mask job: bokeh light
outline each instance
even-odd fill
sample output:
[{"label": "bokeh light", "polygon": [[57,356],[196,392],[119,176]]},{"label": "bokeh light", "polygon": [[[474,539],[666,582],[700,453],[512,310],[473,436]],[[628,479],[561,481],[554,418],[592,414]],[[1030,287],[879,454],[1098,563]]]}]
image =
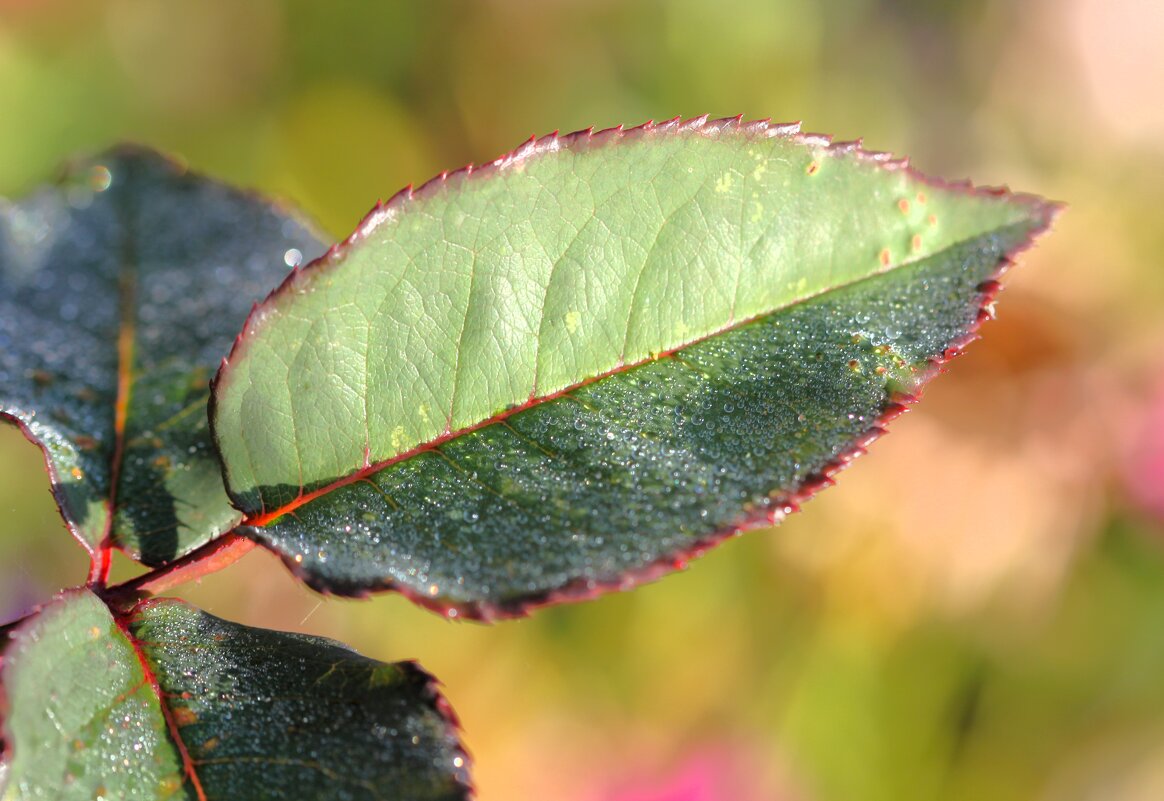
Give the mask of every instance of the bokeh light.
[{"label": "bokeh light", "polygon": [[[703,113],[804,120],[806,127],[905,154],[927,172],[1035,192],[1070,204],[1056,229],[1006,280],[997,320],[907,416],[830,490],[779,529],[736,539],[655,585],[489,627],[446,621],[391,595],[360,603],[318,597],[292,580],[276,559],[260,552],[180,593],[213,613],[244,623],[332,636],[380,659],[416,658],[443,680],[465,726],[481,800],[642,801],[909,799],[1152,799],[1164,796],[1164,319],[1164,146],[1164,7],[1156,0],[985,0],[969,3],[910,0],[431,0],[425,3],[294,0],[0,0],[0,194],[15,196],[52,177],[62,159],[128,138],[177,154],[198,170],[284,198],[308,211],[333,238],[344,237],[376,200],[445,169],[493,158],[532,134]],[[0,427],[0,608],[3,621],[85,576],[85,560],[56,517],[38,452],[13,428]]]}]

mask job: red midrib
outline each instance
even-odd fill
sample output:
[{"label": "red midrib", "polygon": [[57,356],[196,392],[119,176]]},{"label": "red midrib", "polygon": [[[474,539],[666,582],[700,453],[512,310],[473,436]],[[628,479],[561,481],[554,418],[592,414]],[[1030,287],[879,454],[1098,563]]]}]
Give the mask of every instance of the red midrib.
[{"label": "red midrib", "polygon": [[296,499],[272,511],[265,511],[253,516],[248,516],[240,525],[263,527],[278,518],[338,489],[362,480],[394,464],[411,458],[421,453],[432,450],[449,441],[502,421],[535,406],[563,397],[587,385],[645,364],[663,360],[699,342],[773,313],[768,313],[722,329],[667,351],[660,352],[634,363],[624,364],[552,393],[536,398],[531,396],[527,401],[466,427],[453,431],[447,428],[444,434],[388,459],[369,464],[346,476],[308,493],[301,492]]},{"label": "red midrib", "polygon": [[179,754],[185,776],[189,780],[198,801],[209,801],[195,769],[195,763],[180,733],[180,728],[174,718],[171,710],[166,702],[165,695],[149,661],[135,636],[130,629],[127,621],[139,610],[140,604],[123,616],[115,613],[114,618],[115,624],[130,644],[139,662],[146,681],[155,695],[172,740]]},{"label": "red midrib", "polygon": [[110,467],[110,482],[106,503],[106,517],[103,534],[96,550],[91,553],[89,584],[102,589],[106,584],[111,566],[113,545],[112,538],[118,490],[124,458],[125,436],[129,404],[133,386],[133,364],[136,340],[136,275],[136,252],[127,229],[123,234],[118,285],[119,324],[117,340],[117,375],[114,414],[114,441]]},{"label": "red midrib", "polygon": [[336,490],[362,480],[394,464],[438,447],[446,442],[501,421],[535,406],[560,398],[592,383],[646,364],[663,360],[699,343],[737,329],[828,293],[869,280],[892,270],[907,266],[916,260],[908,259],[849,281],[827,287],[743,320],[736,320],[722,327],[666,350],[659,351],[632,363],[621,362],[613,368],[549,394],[538,397],[530,396],[525,402],[466,427],[453,431],[446,428],[444,434],[385,460],[367,464],[352,473],[307,493],[302,492],[294,500],[274,510],[262,510],[252,515],[243,511],[247,516],[240,525],[263,527],[284,515]]}]

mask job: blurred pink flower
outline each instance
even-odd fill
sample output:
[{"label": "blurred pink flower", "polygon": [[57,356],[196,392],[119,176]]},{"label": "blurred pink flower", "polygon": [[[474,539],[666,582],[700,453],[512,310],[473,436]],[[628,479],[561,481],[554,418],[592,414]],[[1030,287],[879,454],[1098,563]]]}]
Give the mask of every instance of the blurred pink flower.
[{"label": "blurred pink flower", "polygon": [[720,746],[694,752],[676,766],[672,772],[661,774],[649,780],[638,779],[623,783],[600,797],[605,801],[741,801],[777,801],[791,797],[784,794],[773,795],[771,768],[759,762],[755,756]]},{"label": "blurred pink flower", "polygon": [[1138,506],[1164,522],[1164,384],[1160,384],[1136,420],[1131,426],[1129,446],[1123,469],[1125,486],[1132,500]]}]

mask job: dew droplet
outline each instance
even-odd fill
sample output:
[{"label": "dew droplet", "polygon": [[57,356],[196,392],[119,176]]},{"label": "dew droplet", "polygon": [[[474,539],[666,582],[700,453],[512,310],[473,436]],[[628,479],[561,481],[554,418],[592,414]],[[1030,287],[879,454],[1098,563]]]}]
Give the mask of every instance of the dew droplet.
[{"label": "dew droplet", "polygon": [[95,192],[104,192],[111,186],[112,180],[112,175],[110,170],[104,165],[95,165],[90,169],[89,182],[90,188]]}]

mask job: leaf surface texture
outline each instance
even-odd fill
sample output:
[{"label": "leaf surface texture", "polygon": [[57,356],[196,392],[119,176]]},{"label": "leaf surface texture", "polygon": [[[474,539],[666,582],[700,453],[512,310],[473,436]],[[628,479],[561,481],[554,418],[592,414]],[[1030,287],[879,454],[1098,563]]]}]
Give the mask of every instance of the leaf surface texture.
[{"label": "leaf surface texture", "polygon": [[290,279],[255,310],[216,382],[212,418],[233,500],[249,516],[250,535],[272,548],[315,587],[351,595],[392,586],[437,607],[483,616],[516,613],[530,603],[580,595],[660,571],[740,527],[771,521],[880,429],[879,420],[931,373],[932,364],[970,335],[1005,259],[1049,224],[1054,208],[1034,198],[930,181],[899,162],[766,123],[694,121],[539,139],[491,164],[441,177],[376,209],[351,239]]}]

